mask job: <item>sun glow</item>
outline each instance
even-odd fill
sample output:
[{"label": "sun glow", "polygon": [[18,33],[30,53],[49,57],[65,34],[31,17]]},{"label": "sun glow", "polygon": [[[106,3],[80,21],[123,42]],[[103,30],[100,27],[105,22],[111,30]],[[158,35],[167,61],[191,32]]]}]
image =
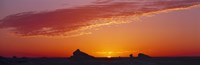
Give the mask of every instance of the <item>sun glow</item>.
[{"label": "sun glow", "polygon": [[107,58],[111,58],[113,56],[107,56]]},{"label": "sun glow", "polygon": [[100,54],[105,57],[110,58],[111,58],[114,53],[115,52],[109,51],[106,51],[102,52],[98,52],[96,53]]},{"label": "sun glow", "polygon": [[108,54],[112,54],[114,52],[107,52]]}]

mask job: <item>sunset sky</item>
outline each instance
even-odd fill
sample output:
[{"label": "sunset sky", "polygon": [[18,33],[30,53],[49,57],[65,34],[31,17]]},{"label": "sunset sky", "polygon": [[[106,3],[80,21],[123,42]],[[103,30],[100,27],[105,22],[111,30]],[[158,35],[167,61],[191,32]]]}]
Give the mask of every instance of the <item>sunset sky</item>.
[{"label": "sunset sky", "polygon": [[79,49],[87,53],[96,57],[105,57],[109,56],[116,57],[120,56],[125,57],[129,56],[129,54],[133,54],[135,57],[139,53],[144,53],[154,57],[163,56],[200,56],[200,0],[0,0],[0,56],[11,57],[11,56],[28,57],[68,57],[72,55],[73,51]]}]

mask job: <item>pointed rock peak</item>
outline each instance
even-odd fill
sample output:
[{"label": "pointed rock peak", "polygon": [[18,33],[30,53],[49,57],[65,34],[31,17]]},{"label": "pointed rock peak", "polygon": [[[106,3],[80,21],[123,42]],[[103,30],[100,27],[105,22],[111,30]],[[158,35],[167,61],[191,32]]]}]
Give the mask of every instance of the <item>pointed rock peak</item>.
[{"label": "pointed rock peak", "polygon": [[78,51],[80,52],[80,49],[75,50]]},{"label": "pointed rock peak", "polygon": [[79,50],[81,49],[78,49],[74,51],[73,54],[76,55],[81,55],[79,54],[83,55],[83,54],[87,55],[88,54]]},{"label": "pointed rock peak", "polygon": [[73,52],[75,53],[77,53],[81,52],[80,49],[78,49]]},{"label": "pointed rock peak", "polygon": [[143,53],[139,53],[138,56],[138,58],[150,58],[150,56]]}]

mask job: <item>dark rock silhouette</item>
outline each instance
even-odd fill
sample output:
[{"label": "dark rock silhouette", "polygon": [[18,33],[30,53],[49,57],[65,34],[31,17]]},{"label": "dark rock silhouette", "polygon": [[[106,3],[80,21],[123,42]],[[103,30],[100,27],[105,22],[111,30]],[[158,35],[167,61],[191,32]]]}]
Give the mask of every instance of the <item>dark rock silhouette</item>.
[{"label": "dark rock silhouette", "polygon": [[133,54],[131,54],[130,53],[129,58],[133,58]]},{"label": "dark rock silhouette", "polygon": [[13,56],[12,58],[17,58],[17,56]]},{"label": "dark rock silhouette", "polygon": [[5,58],[2,56],[0,56],[0,58]]},{"label": "dark rock silhouette", "polygon": [[139,53],[138,56],[139,59],[144,59],[151,58],[151,57],[143,53]]},{"label": "dark rock silhouette", "polygon": [[78,49],[77,50],[73,52],[73,54],[70,58],[70,59],[75,60],[85,60],[94,59],[94,57],[90,55],[86,54],[88,53],[83,52]]}]

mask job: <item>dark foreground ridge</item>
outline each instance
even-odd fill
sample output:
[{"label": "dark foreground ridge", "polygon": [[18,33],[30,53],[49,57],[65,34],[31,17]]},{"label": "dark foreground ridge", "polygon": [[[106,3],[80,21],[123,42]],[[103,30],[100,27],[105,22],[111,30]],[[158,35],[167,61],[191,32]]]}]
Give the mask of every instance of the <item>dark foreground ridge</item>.
[{"label": "dark foreground ridge", "polygon": [[131,55],[130,53],[130,57],[122,58],[124,57],[112,58],[96,58],[78,49],[72,53],[74,54],[69,58],[30,58],[24,57],[20,58],[15,56],[12,57],[14,58],[7,58],[0,56],[0,65],[200,65],[200,57],[151,57],[145,54],[141,53],[138,54],[138,57],[133,57],[132,53]]}]

